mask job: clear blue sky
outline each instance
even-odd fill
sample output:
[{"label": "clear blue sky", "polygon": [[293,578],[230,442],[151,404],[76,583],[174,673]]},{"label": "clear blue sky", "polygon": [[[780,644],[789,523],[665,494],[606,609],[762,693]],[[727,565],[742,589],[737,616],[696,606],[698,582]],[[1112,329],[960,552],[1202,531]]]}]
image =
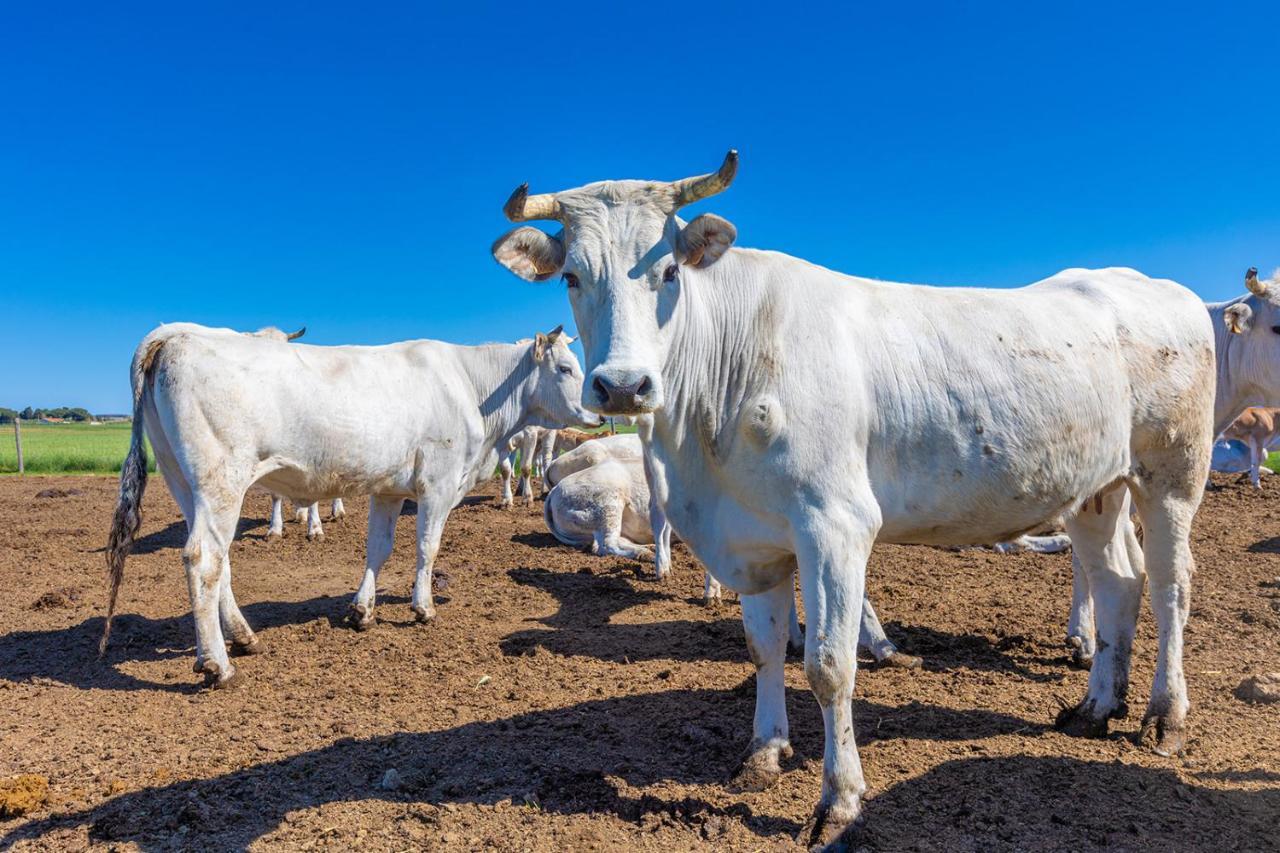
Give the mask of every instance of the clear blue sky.
[{"label": "clear blue sky", "polygon": [[507,228],[500,206],[518,182],[546,192],[605,178],[674,178],[714,169],[729,146],[741,150],[740,176],[728,193],[700,205],[736,222],[740,245],[780,249],[853,274],[943,284],[1017,285],[1069,266],[1127,265],[1184,282],[1208,299],[1240,293],[1243,270],[1280,266],[1280,3],[1200,4],[1200,12],[1167,4],[847,4],[820,12],[806,4],[451,4],[213,3],[11,3],[0,16],[0,308],[6,353],[0,359],[0,405],[83,405],[97,412],[128,410],[127,363],[139,338],[161,321],[188,320],[239,328],[308,326],[310,343],[381,342],[427,336],[466,343],[514,339],[572,318],[559,284],[524,284],[491,261],[488,245]]}]

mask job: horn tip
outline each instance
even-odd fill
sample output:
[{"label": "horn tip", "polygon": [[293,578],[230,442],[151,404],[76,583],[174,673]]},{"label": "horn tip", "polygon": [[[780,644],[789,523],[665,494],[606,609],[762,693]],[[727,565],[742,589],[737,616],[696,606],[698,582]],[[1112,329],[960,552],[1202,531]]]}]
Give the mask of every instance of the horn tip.
[{"label": "horn tip", "polygon": [[1256,267],[1250,267],[1246,273],[1246,279],[1251,278],[1256,278],[1258,274],[1258,271]]}]

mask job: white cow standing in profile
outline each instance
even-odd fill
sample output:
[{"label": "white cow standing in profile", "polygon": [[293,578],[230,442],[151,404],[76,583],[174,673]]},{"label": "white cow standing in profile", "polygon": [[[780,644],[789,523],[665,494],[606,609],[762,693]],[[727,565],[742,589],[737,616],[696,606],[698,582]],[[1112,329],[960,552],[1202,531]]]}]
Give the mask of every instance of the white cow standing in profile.
[{"label": "white cow standing in profile", "polygon": [[131,365],[134,417],[130,449],[122,469],[120,493],[106,551],[111,586],[101,648],[105,651],[125,560],[141,522],[141,502],[146,483],[146,437],[150,439],[159,469],[187,521],[188,537],[183,552],[196,626],[196,669],[213,686],[226,686],[236,674],[223,639],[227,636],[238,653],[252,653],[261,647],[232,595],[229,551],[246,490],[255,484],[308,503],[343,496],[371,495],[365,576],[349,610],[356,628],[372,625],[377,574],[391,552],[396,521],[407,497],[417,501],[417,568],[410,606],[420,621],[434,616],[430,577],[446,518],[481,476],[494,471],[500,446],[527,424],[600,423],[600,419],[580,405],[582,371],[559,328],[530,341],[467,347],[423,339],[384,346],[321,347],[293,344],[190,324],[169,324],[155,329],[139,345]]},{"label": "white cow standing in profile", "polygon": [[[734,249],[734,225],[710,213],[685,222],[676,211],[727,187],[738,162],[732,151],[718,172],[674,182],[606,181],[559,193],[531,196],[520,186],[504,208],[511,220],[551,219],[565,226],[556,237],[526,225],[508,232],[492,246],[495,259],[526,279],[563,278],[585,349],[588,373],[583,402],[603,414],[653,414],[650,451],[661,503],[677,533],[720,580],[740,593],[749,652],[758,672],[754,738],[738,782],[747,787],[769,786],[781,775],[780,758],[790,753],[783,670],[793,574],[798,571],[807,617],[805,673],[823,712],[825,735],[821,798],[803,836],[809,845],[850,840],[866,788],[855,742],[852,700],[867,558],[876,541],[948,545],[1008,541],[1061,513],[1092,588],[1100,646],[1083,701],[1060,715],[1059,724],[1078,733],[1105,734],[1110,718],[1125,718],[1131,651],[1146,567],[1159,634],[1155,679],[1141,730],[1164,755],[1182,750],[1189,704],[1181,658],[1192,567],[1189,533],[1208,468],[1213,427],[1214,339],[1208,317],[1196,296],[1178,284],[1125,269],[1068,270],[1021,290],[927,287],[851,277],[775,252]],[[1131,549],[1123,531],[1131,494],[1146,526],[1143,551]]]}]

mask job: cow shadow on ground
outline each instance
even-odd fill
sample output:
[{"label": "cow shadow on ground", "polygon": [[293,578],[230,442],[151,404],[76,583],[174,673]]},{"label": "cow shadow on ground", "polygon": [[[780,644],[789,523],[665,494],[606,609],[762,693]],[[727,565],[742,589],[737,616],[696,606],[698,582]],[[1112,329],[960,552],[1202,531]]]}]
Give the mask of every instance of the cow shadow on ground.
[{"label": "cow shadow on ground", "polygon": [[[694,606],[658,588],[639,587],[625,574],[600,574],[584,572],[558,572],[535,568],[518,568],[507,573],[518,585],[535,587],[555,598],[561,605],[555,614],[535,620],[543,627],[523,629],[503,637],[499,647],[508,656],[528,655],[539,649],[567,657],[587,656],[612,662],[645,660],[720,661],[747,661],[745,638],[739,616],[718,616],[728,608],[704,609],[700,603]],[[887,622],[886,633],[903,651],[924,656],[926,670],[943,671],[963,669],[1012,674],[1030,681],[1058,683],[1064,675],[1053,666],[1066,659],[1061,656],[1040,657],[1038,645],[1019,635],[994,641],[986,636],[953,634],[922,626],[909,626]],[[614,616],[636,606],[670,601],[712,617],[631,623],[615,621]],[[1036,671],[1023,662],[1030,658],[1051,669],[1046,672]]]},{"label": "cow shadow on ground", "polygon": [[1275,536],[1260,540],[1248,546],[1245,550],[1251,553],[1259,553],[1280,554],[1280,536]]},{"label": "cow shadow on ground", "polygon": [[[149,554],[168,549],[183,549],[189,531],[185,520],[179,519],[170,523],[163,528],[134,539],[131,554]],[[241,518],[237,524],[236,538],[266,540],[266,533],[247,535],[251,532],[269,526],[269,520],[263,519]],[[93,554],[105,551],[104,546],[92,549]]]},{"label": "cow shadow on ground", "polygon": [[[193,693],[200,689],[198,684],[154,681],[128,674],[120,668],[122,664],[150,662],[194,656],[194,625],[190,614],[157,619],[126,613],[115,616],[109,648],[104,658],[98,658],[98,644],[103,631],[104,617],[93,617],[66,628],[37,631],[15,631],[0,636],[0,679],[16,682],[52,681],[80,688],[124,691],[141,690]],[[349,596],[322,596],[302,601],[269,601],[253,603],[240,608],[251,626],[257,631],[325,619],[334,627],[342,624]],[[379,597],[382,604],[408,604],[406,596],[384,595]]]},{"label": "cow shadow on ground", "polygon": [[[442,731],[339,740],[331,745],[205,779],[188,780],[122,794],[93,807],[55,814],[12,827],[0,839],[0,850],[22,842],[41,843],[51,832],[87,824],[92,841],[128,841],[147,851],[181,847],[184,837],[216,849],[244,849],[280,827],[289,813],[341,802],[379,801],[435,807],[456,804],[536,803],[541,810],[564,815],[610,815],[640,828],[655,816],[694,833],[732,821],[762,841],[795,835],[803,816],[754,807],[748,794],[727,805],[697,796],[670,798],[639,790],[664,782],[721,787],[731,778],[748,740],[752,703],[749,684],[729,690],[681,689],[598,700],[463,725]],[[1060,757],[1007,756],[950,760],[871,794],[865,840],[874,849],[973,849],[1041,847],[1047,837],[1067,848],[1172,846],[1184,849],[1194,840],[1223,842],[1217,849],[1247,849],[1265,840],[1280,806],[1280,790],[1226,791],[1185,785],[1172,770]],[[929,706],[928,713],[903,716],[897,738],[934,738],[938,727],[985,738],[1021,721],[1006,715],[957,711]],[[815,800],[823,745],[820,717],[815,709],[793,723],[797,756],[783,769],[810,775]],[[886,709],[855,701],[860,742]],[[393,766],[404,780],[398,790],[383,790],[378,780]],[[788,706],[816,704],[800,691],[788,691]],[[428,824],[439,820],[439,813],[418,812]]]}]

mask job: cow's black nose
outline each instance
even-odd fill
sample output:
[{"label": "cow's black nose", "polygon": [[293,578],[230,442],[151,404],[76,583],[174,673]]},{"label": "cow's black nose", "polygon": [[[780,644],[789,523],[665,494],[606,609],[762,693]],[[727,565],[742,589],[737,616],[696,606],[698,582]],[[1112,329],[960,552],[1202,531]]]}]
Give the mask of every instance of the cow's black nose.
[{"label": "cow's black nose", "polygon": [[650,409],[651,405],[648,400],[654,389],[654,380],[646,374],[639,374],[622,378],[611,376],[605,373],[597,373],[593,378],[591,387],[599,409],[608,414],[632,414]]}]

